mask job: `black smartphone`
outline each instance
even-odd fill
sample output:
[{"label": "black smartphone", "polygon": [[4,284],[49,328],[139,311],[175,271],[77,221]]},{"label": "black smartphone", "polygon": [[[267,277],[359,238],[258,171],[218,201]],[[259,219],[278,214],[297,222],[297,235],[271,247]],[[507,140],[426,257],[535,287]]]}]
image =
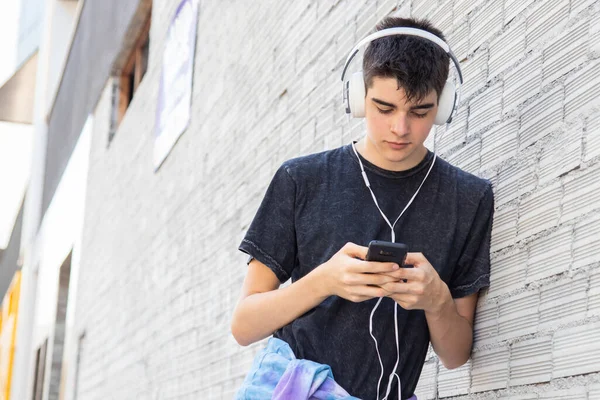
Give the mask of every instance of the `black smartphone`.
[{"label": "black smartphone", "polygon": [[[393,262],[404,268],[412,268],[412,266],[408,266],[404,264],[408,251],[408,246],[402,243],[398,243],[374,240],[369,243],[366,261],[389,262]],[[401,280],[406,284],[406,278]]]},{"label": "black smartphone", "polygon": [[366,261],[389,262],[397,263],[400,267],[403,267],[408,251],[408,246],[402,243],[398,243],[374,240],[369,243]]}]

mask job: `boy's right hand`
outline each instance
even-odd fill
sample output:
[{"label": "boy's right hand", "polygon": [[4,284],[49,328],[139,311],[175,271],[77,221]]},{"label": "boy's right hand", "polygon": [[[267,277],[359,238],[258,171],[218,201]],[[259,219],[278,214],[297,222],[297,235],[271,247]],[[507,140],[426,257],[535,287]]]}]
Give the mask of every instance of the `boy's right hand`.
[{"label": "boy's right hand", "polygon": [[348,242],[333,256],[326,262],[317,267],[314,272],[320,275],[319,283],[321,289],[326,296],[336,295],[352,302],[362,302],[373,298],[385,296],[389,293],[378,286],[388,283],[397,281],[394,277],[384,275],[382,274],[399,270],[399,265],[391,263],[364,261],[369,248]]}]

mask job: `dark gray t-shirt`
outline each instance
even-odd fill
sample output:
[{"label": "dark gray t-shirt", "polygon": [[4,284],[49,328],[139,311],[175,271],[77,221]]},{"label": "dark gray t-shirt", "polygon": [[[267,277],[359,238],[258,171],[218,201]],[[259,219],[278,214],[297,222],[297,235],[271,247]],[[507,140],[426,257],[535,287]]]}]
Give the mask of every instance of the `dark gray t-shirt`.
[{"label": "dark gray t-shirt", "polygon": [[[361,175],[359,165],[350,144],[339,148],[286,161],[276,173],[239,249],[260,261],[272,270],[282,283],[290,279],[294,282],[328,260],[349,241],[366,247],[371,240],[391,241],[391,231],[377,209]],[[470,295],[489,285],[489,251],[494,202],[491,183],[465,172],[438,157],[430,175],[412,204],[395,226],[396,241],[407,244],[410,252],[422,252],[448,286],[454,299]],[[369,333],[369,317],[377,298],[357,304],[333,295],[321,304],[275,332],[274,336],[287,342],[298,358],[311,360],[331,366],[335,380],[351,394],[362,399],[374,399],[381,371],[374,343]],[[398,172],[381,169],[360,156],[380,206],[390,221],[394,222],[422,181],[433,159],[433,153],[429,152],[422,162],[410,170]],[[420,310],[407,311],[398,306],[398,327],[400,346],[400,359],[398,371],[402,384],[402,396],[408,398],[413,394],[424,363],[430,339],[424,311]],[[397,359],[394,328],[394,300],[384,297],[373,318],[374,334],[378,341],[385,372],[380,389],[384,395],[389,375]],[[389,399],[397,397],[397,381],[395,378]]]}]

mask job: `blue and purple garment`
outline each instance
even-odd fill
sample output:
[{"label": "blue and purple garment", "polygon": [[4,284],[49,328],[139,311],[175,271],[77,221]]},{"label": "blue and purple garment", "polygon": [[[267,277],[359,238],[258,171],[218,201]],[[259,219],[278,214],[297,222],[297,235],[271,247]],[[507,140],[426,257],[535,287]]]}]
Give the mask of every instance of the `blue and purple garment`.
[{"label": "blue and purple garment", "polygon": [[[297,359],[290,347],[285,341],[272,337],[268,341],[267,346],[256,355],[252,366],[234,400],[261,400],[265,399],[288,400],[360,400],[350,394],[335,382],[330,366],[303,359]],[[416,396],[410,399],[416,400]]]},{"label": "blue and purple garment", "polygon": [[297,359],[287,343],[279,339],[273,337],[268,340],[267,347],[259,352],[255,358],[252,366],[236,396],[235,400],[255,400],[272,399],[280,400],[299,399],[322,400],[359,400],[350,395],[334,381],[331,369],[328,365],[320,364],[309,360]]}]

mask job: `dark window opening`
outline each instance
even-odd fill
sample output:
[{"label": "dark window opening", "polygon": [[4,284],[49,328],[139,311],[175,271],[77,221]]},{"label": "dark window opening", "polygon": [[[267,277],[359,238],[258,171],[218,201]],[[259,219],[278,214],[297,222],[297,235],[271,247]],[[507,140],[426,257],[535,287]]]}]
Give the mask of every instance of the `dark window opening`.
[{"label": "dark window opening", "polygon": [[63,361],[65,354],[66,317],[68,308],[71,273],[71,266],[72,252],[67,257],[60,268],[57,296],[56,311],[52,352],[50,355],[51,359],[51,365],[49,377],[50,383],[49,393],[47,399],[50,400],[58,400],[64,398],[64,379],[66,375],[68,367]]},{"label": "dark window opening", "polygon": [[111,124],[111,131],[109,134],[109,144],[112,139],[118,127],[123,119],[148,68],[148,64],[150,40],[149,35],[151,20],[151,13],[145,22],[141,32],[133,47],[126,63],[120,74],[116,76],[117,92],[113,96],[114,115]]},{"label": "dark window opening", "polygon": [[46,360],[46,352],[48,343],[48,339],[46,339],[43,344],[36,352],[36,357],[35,366],[33,387],[32,400],[42,400],[43,394],[45,372]]}]

